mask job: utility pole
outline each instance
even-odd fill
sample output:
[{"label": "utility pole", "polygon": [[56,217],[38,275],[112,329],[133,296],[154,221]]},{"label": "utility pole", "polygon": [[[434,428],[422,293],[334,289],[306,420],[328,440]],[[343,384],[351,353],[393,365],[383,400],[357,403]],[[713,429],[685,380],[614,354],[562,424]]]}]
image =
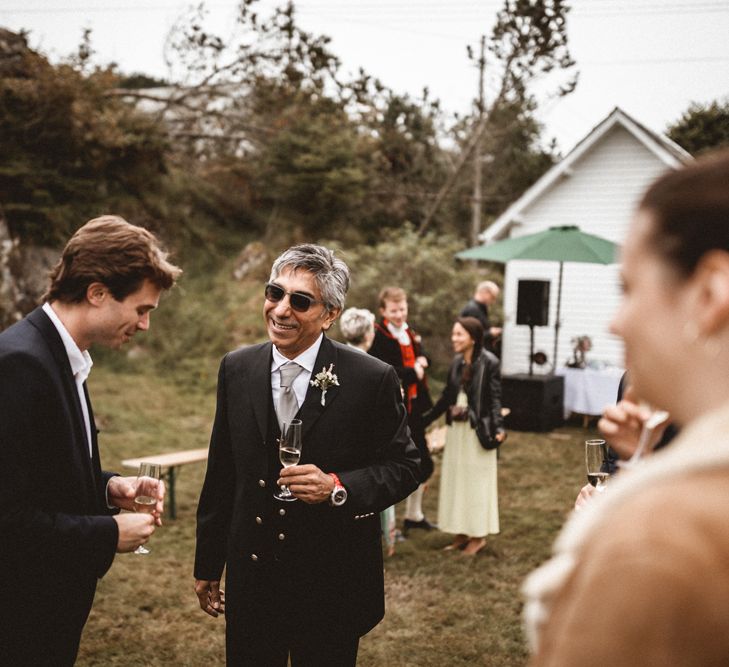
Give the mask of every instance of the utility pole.
[{"label": "utility pole", "polygon": [[[478,237],[480,232],[482,215],[482,164],[481,143],[480,136],[474,150],[474,177],[472,205],[471,246],[476,246],[478,243]],[[485,46],[486,38],[482,34],[480,42],[480,55],[477,64],[479,72],[477,108],[478,114],[477,126],[480,126],[483,119],[484,109],[484,87],[485,57]]]}]

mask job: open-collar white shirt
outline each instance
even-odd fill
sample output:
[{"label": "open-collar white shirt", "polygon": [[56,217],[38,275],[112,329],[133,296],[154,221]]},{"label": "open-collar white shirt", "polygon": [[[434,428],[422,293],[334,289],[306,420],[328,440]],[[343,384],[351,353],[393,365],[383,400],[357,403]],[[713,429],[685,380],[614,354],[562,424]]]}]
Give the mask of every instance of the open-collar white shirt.
[{"label": "open-collar white shirt", "polygon": [[93,456],[89,410],[85,395],[83,386],[89,375],[93,364],[91,357],[87,350],[81,351],[76,343],[50,304],[46,302],[42,308],[56,328],[62,340],[76,385],[83,416],[90,458]]},{"label": "open-collar white shirt", "polygon": [[388,320],[387,327],[391,334],[397,339],[399,343],[406,346],[411,344],[411,340],[407,331],[409,327],[407,323],[403,322],[402,326],[398,327]]},{"label": "open-collar white shirt", "polygon": [[292,385],[297,401],[299,407],[302,406],[309,386],[309,382],[313,372],[316,361],[323,338],[322,333],[312,345],[292,360],[282,355],[274,344],[272,350],[271,381],[273,404],[277,406],[280,393],[280,377],[279,368],[286,363],[293,361],[299,365],[304,369],[295,379]]}]

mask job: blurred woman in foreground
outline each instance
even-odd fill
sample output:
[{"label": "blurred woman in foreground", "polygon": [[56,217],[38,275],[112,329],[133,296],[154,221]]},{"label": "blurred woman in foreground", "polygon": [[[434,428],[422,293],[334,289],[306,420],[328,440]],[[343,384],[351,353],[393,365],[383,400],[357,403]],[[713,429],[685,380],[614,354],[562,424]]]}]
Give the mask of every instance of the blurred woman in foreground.
[{"label": "blurred woman in foreground", "polygon": [[722,152],[662,177],[647,191],[632,222],[622,255],[623,300],[610,328],[624,339],[626,362],[636,394],[656,408],[667,409],[682,431],[669,447],[656,453],[611,481],[608,490],[567,523],[556,543],[552,560],[531,575],[525,584],[527,630],[535,653],[531,665],[557,667],[639,665],[729,665],[729,441],[729,153]]},{"label": "blurred woman in foreground", "polygon": [[[479,321],[472,317],[459,317],[454,324],[451,339],[456,356],[449,371],[446,386],[440,399],[423,417],[426,424],[430,423],[446,411],[448,427],[442,465],[439,496],[438,525],[440,530],[455,534],[455,539],[448,549],[461,549],[465,555],[474,555],[486,545],[486,535],[499,533],[496,447],[505,437],[501,413],[501,389],[498,357],[482,348],[483,328]],[[491,449],[487,451],[479,441],[474,426],[480,419],[485,419],[492,439]]]}]

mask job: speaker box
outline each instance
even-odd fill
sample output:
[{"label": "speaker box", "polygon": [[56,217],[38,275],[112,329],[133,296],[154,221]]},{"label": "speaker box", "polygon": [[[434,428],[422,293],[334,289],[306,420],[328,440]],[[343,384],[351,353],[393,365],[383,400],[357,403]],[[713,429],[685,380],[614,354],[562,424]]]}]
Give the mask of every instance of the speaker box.
[{"label": "speaker box", "polygon": [[564,383],[564,377],[552,375],[538,375],[516,374],[502,377],[502,406],[512,410],[505,420],[505,428],[521,431],[548,431],[559,426],[563,423]]},{"label": "speaker box", "polygon": [[518,280],[517,316],[516,323],[520,325],[547,326],[549,317],[549,305],[550,285],[549,281],[535,280]]}]

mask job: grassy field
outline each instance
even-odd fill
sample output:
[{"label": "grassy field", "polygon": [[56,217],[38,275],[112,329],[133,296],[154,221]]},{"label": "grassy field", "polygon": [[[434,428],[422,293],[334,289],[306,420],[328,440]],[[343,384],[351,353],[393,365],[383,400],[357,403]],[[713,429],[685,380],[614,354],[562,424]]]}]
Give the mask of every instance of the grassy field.
[{"label": "grassy field", "polygon": [[[502,449],[499,465],[499,486],[501,534],[490,539],[486,548],[472,560],[442,549],[451,539],[446,533],[414,531],[386,563],[387,613],[383,622],[361,641],[359,666],[446,667],[453,665],[491,665],[501,667],[524,665],[527,655],[520,622],[521,602],[519,587],[525,575],[548,556],[550,546],[584,480],[582,442],[593,433],[571,424],[549,434],[512,433]],[[153,552],[147,556],[118,555],[110,572],[100,581],[95,604],[83,636],[78,662],[79,666],[195,666],[224,664],[224,621],[208,617],[199,609],[193,590],[192,569],[196,504],[204,473],[203,463],[182,468],[178,484],[178,518],[157,531],[150,544]],[[120,461],[126,457],[206,446],[214,409],[213,385],[217,364],[201,373],[205,380],[194,384],[155,377],[150,373],[111,372],[98,363],[90,379],[91,390],[101,434],[100,439],[103,467],[121,471]],[[435,520],[438,488],[437,471],[426,496],[426,514]]]}]

